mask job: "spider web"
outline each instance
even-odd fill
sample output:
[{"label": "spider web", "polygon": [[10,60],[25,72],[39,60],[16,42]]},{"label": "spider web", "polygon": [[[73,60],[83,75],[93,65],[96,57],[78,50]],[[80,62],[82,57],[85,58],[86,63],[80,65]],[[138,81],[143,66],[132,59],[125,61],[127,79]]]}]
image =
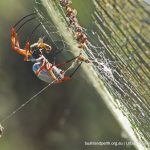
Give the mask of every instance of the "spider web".
[{"label": "spider web", "polygon": [[[37,21],[36,19],[38,19],[38,23],[40,22],[41,25],[36,29],[38,32],[36,31],[38,35],[42,36],[43,39],[46,39],[46,43],[50,43],[48,44],[52,45],[52,53],[54,54],[60,51],[61,54],[66,53],[66,52],[69,53],[69,47],[65,41],[64,40],[62,36],[55,25],[53,24],[51,20],[47,20],[47,19],[42,12],[39,12],[38,9],[35,8],[36,11],[38,16],[36,18],[34,23],[33,21],[32,24],[33,25],[34,25],[35,21],[37,25]],[[32,96],[32,97],[28,99],[21,105],[16,109],[9,114],[0,121],[0,125],[5,123],[6,122],[11,118],[17,113],[22,110],[25,106],[31,102],[31,101],[36,100],[36,96],[37,97],[46,90],[50,87],[56,82],[54,81],[52,81],[52,82],[48,84],[39,91]],[[64,71],[66,72],[73,68],[75,66],[71,65]],[[31,37],[33,38],[29,40],[36,42],[34,37]],[[27,35],[27,37],[23,40],[27,40],[25,39],[29,38],[29,35]],[[46,55],[47,57],[45,58],[49,59],[50,56]],[[42,26],[43,29],[38,28],[41,26]],[[54,56],[50,53],[50,55]],[[33,30],[32,31],[33,33]],[[19,35],[20,37],[20,34]]]},{"label": "spider web", "polygon": [[[61,34],[58,30],[56,26],[53,24],[52,20],[48,19],[48,17],[46,17],[44,12],[40,12],[37,8],[35,8],[36,14],[37,12],[39,22],[40,22],[42,27],[47,35],[48,39],[48,43],[49,41],[50,45],[53,44],[53,47],[52,47],[55,51],[62,50],[62,53],[65,52],[69,51],[69,47],[65,41],[64,40]],[[39,4],[38,2],[37,4]]]},{"label": "spider web", "polygon": [[[149,44],[150,40],[148,34],[150,31],[148,20],[149,16],[149,8],[150,6],[146,6],[143,2],[129,0],[125,2],[116,0],[111,1],[109,0],[104,1],[100,0],[92,0],[95,5],[95,10],[92,15],[93,21],[92,28],[88,30],[84,28],[84,31],[88,37],[88,42],[85,53],[93,62],[92,66],[96,73],[103,82],[105,86],[110,93],[113,97],[112,103],[116,108],[120,110],[130,123],[133,131],[139,143],[145,147],[149,147],[150,136],[150,132],[149,128],[150,124],[150,112],[149,114],[150,107],[149,103],[150,95],[149,96],[150,82],[150,70],[149,63],[150,65]],[[54,7],[61,15],[57,15],[61,18],[63,18],[62,21],[67,21],[64,23],[67,27],[68,21],[62,8],[59,4],[59,1],[57,1]],[[50,17],[44,9],[40,0],[36,1],[36,3],[38,5],[38,9],[45,15],[48,20],[51,19]],[[55,2],[51,2],[51,0],[47,0],[49,4]],[[136,148],[139,148],[138,144]],[[74,29],[71,30],[74,32]]]}]

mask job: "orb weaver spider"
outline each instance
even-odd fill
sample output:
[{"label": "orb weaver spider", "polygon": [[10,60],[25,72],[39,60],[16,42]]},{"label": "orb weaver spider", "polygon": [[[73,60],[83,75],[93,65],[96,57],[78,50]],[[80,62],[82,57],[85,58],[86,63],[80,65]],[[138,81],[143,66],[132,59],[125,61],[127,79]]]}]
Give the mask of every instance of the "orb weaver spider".
[{"label": "orb weaver spider", "polygon": [[[90,63],[90,61],[82,56],[81,54],[69,60],[57,65],[50,63],[43,54],[43,51],[45,51],[48,53],[52,51],[52,47],[49,45],[45,43],[44,43],[42,38],[40,38],[38,42],[34,43],[31,46],[29,41],[26,42],[26,45],[24,49],[20,48],[17,32],[22,26],[17,30],[15,29],[24,18],[25,20],[25,18],[35,14],[36,13],[32,13],[32,14],[26,16],[21,19],[17,24],[12,27],[11,32],[12,49],[19,54],[24,56],[24,61],[30,61],[34,63],[32,69],[36,76],[40,79],[46,82],[50,83],[53,81],[55,81],[55,83],[61,83],[64,81],[70,80],[75,73],[79,68],[81,66],[82,62],[89,63]],[[65,71],[59,68],[75,60],[79,61],[80,62],[79,64],[71,74],[72,75],[67,76]],[[29,21],[27,20],[24,24]]]}]

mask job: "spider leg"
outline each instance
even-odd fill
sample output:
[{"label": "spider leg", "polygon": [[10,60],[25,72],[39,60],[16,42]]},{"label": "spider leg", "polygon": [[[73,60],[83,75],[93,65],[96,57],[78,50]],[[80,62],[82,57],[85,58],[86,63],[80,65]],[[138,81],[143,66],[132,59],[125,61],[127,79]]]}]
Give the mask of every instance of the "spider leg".
[{"label": "spider leg", "polygon": [[35,75],[36,73],[36,76],[38,76],[40,72],[44,69],[47,69],[45,70],[49,71],[47,67],[46,68],[45,60],[42,60],[42,64],[41,62],[39,69],[36,71]]},{"label": "spider leg", "polygon": [[24,58],[24,61],[29,61],[29,58],[28,60],[29,56],[28,53],[30,53],[30,45],[29,41],[27,41],[25,46],[26,54]]},{"label": "spider leg", "polygon": [[49,71],[51,77],[57,82],[57,79],[55,75],[52,70],[51,68]]},{"label": "spider leg", "polygon": [[15,30],[12,26],[11,33],[12,37],[11,35],[12,47],[12,49],[18,53],[19,54],[25,56],[32,56],[31,52],[27,51],[26,49],[22,49],[20,48],[17,34],[15,31]]},{"label": "spider leg", "polygon": [[80,63],[75,69],[69,76],[71,79],[74,75],[78,70],[81,66],[83,62],[80,62]]},{"label": "spider leg", "polygon": [[51,64],[56,65],[56,57],[53,58],[53,63]]},{"label": "spider leg", "polygon": [[82,65],[82,61],[75,69],[69,76],[64,76],[64,78],[56,81],[57,84],[59,84],[65,81],[70,80],[71,80],[71,79],[73,76],[78,70],[81,66]]},{"label": "spider leg", "polygon": [[[49,65],[49,63],[47,65],[44,59],[39,69],[37,70],[37,72],[35,73],[38,76],[41,71],[41,70],[46,69],[49,73],[51,77],[52,77],[55,81],[57,81],[57,79],[54,73],[53,73],[52,68],[55,65],[51,64]],[[51,66],[50,66],[51,65]]]},{"label": "spider leg", "polygon": [[16,32],[15,34],[15,43],[16,47],[20,48],[19,41],[18,40],[18,36]]},{"label": "spider leg", "polygon": [[59,84],[63,82],[71,79],[69,76],[66,76],[62,79],[56,80],[56,84]]},{"label": "spider leg", "polygon": [[14,49],[16,44],[15,37],[16,37],[15,33],[16,35],[14,28],[12,28],[11,31],[11,37],[12,45],[12,49]]}]

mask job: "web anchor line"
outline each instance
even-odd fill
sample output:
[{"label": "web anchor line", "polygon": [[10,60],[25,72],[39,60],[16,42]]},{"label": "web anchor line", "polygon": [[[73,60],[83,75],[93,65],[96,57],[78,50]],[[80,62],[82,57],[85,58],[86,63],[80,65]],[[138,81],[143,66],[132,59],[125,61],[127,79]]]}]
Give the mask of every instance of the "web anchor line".
[{"label": "web anchor line", "polygon": [[30,102],[35,99],[35,98],[41,94],[48,88],[53,84],[55,83],[55,80],[53,81],[40,90],[39,92],[34,95],[24,103],[11,113],[3,119],[0,123],[1,124],[2,124],[11,118],[24,107]]}]

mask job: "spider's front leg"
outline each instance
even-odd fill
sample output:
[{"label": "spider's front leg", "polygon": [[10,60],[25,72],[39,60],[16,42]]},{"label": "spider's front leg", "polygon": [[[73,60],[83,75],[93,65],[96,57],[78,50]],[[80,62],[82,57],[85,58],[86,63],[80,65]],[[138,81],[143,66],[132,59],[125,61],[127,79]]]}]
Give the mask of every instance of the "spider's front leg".
[{"label": "spider's front leg", "polygon": [[12,45],[12,49],[14,49],[15,51],[16,39],[15,41],[16,35],[16,33],[14,28],[12,26],[11,31],[11,37]]},{"label": "spider's front leg", "polygon": [[19,45],[18,37],[16,32],[14,28],[12,26],[11,33],[11,37],[12,45],[12,49],[18,53],[19,54],[25,56],[25,59],[23,60],[27,61],[27,58],[30,56],[32,56],[32,54],[29,50],[29,42],[26,43],[26,45],[25,49],[21,49]]}]

